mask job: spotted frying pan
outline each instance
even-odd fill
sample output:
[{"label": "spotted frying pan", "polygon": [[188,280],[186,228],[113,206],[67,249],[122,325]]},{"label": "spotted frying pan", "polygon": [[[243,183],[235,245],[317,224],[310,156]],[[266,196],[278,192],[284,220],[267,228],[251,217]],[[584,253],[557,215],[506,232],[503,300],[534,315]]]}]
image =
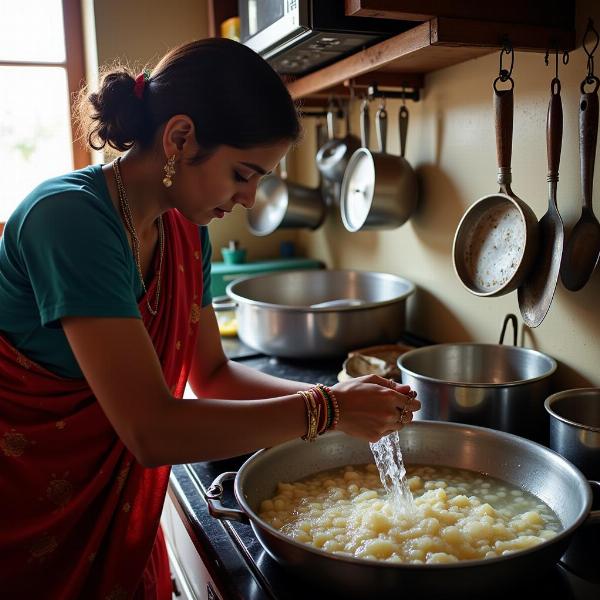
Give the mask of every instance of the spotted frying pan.
[{"label": "spotted frying pan", "polygon": [[489,297],[504,295],[518,288],[531,269],[538,247],[538,233],[537,218],[529,206],[514,194],[511,188],[511,165],[513,118],[513,80],[509,77],[511,88],[503,90],[497,88],[498,77],[494,83],[494,96],[498,174],[499,192],[482,197],[469,207],[459,223],[453,242],[453,263],[457,275],[467,290],[478,296]]}]

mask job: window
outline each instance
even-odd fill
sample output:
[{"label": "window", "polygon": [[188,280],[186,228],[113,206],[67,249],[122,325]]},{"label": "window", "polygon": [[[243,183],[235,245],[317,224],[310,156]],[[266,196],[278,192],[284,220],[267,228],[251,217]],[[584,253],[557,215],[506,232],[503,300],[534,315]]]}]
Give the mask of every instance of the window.
[{"label": "window", "polygon": [[0,168],[2,175],[2,185],[0,189],[0,223],[5,222],[17,204],[39,183],[45,179],[89,164],[89,157],[83,146],[75,140],[71,100],[84,79],[83,47],[80,0],[0,0]]}]

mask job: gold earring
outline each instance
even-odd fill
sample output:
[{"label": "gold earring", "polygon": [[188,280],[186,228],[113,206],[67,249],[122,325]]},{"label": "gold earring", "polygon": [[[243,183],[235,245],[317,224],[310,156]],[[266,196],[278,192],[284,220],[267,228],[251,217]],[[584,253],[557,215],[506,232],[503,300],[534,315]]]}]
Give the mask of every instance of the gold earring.
[{"label": "gold earring", "polygon": [[175,173],[175,168],[174,164],[177,156],[173,155],[167,160],[167,162],[163,168],[164,172],[165,172],[165,176],[162,181],[164,186],[167,188],[171,187],[173,182],[172,179]]}]

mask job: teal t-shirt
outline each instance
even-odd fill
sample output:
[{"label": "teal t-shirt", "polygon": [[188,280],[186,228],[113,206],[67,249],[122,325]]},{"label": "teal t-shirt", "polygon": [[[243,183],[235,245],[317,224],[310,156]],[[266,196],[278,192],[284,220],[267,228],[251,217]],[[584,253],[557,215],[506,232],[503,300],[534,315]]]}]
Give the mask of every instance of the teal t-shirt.
[{"label": "teal t-shirt", "polygon": [[[0,243],[0,332],[27,357],[62,377],[79,378],[82,374],[61,327],[60,319],[67,316],[114,317],[141,317],[138,306],[143,290],[122,221],[111,200],[100,165],[94,165],[41,183],[25,198],[7,221]],[[200,226],[204,278],[202,307],[211,303],[210,276],[211,248],[207,227]]]}]

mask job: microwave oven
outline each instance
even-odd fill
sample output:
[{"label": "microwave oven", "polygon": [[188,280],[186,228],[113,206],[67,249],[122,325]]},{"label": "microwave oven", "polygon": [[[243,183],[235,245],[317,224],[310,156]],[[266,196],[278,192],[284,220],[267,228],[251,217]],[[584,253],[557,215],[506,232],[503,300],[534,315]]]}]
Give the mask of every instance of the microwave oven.
[{"label": "microwave oven", "polygon": [[402,32],[414,26],[415,22],[363,17],[349,17],[344,14],[344,0],[238,0],[240,23],[241,41],[261,55],[281,74],[302,75],[336,61],[345,56],[362,49],[380,40]]}]

